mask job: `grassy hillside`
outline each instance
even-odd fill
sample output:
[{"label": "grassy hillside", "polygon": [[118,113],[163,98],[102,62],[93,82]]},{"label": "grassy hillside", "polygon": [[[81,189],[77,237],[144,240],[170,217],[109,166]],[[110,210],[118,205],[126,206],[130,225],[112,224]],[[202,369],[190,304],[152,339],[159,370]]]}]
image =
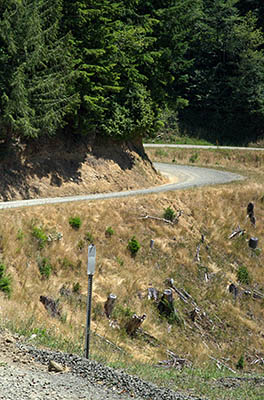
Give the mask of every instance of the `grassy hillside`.
[{"label": "grassy hillside", "polygon": [[[215,384],[226,373],[236,376],[228,368],[238,372],[263,373],[264,345],[264,292],[263,225],[264,214],[263,155],[259,153],[223,152],[199,150],[154,150],[147,151],[151,159],[196,164],[226,166],[246,173],[250,177],[245,181],[223,186],[193,189],[134,198],[109,200],[6,210],[0,212],[0,257],[6,268],[3,276],[10,276],[12,292],[9,297],[1,292],[0,324],[31,337],[31,341],[73,352],[83,352],[85,327],[87,283],[86,269],[88,244],[94,242],[97,250],[97,263],[93,283],[91,357],[110,364],[129,367],[131,371],[164,384],[209,396],[213,398],[239,399],[239,390],[251,392],[247,399],[262,399],[263,387],[234,386],[234,394],[225,394],[225,384]],[[185,294],[185,301],[174,291],[175,318],[160,316],[155,301],[148,299],[148,287],[156,288],[161,294],[168,287],[168,278],[173,278],[176,289]],[[183,372],[150,367],[168,359],[167,349],[187,361]],[[147,315],[141,330],[134,338],[126,334],[125,325],[133,313]],[[40,296],[47,296],[57,301],[61,317],[53,318],[40,301]],[[104,304],[109,293],[117,295],[116,305],[110,319],[104,315]],[[142,217],[146,215],[161,218],[169,207],[178,216],[173,223]],[[255,205],[256,227],[251,224],[246,212],[249,201]],[[128,244],[133,236],[141,246],[134,257],[128,249]],[[259,239],[258,250],[249,249],[248,241],[251,236]],[[239,226],[246,232],[228,240],[228,236]],[[214,375],[213,388],[207,384],[209,369]],[[232,282],[237,288],[237,298],[228,289]],[[70,224],[69,219],[79,217],[75,228]],[[150,248],[150,239],[154,239],[154,249]],[[190,161],[193,154],[197,154],[195,162]],[[217,398],[221,385],[223,393]]]}]

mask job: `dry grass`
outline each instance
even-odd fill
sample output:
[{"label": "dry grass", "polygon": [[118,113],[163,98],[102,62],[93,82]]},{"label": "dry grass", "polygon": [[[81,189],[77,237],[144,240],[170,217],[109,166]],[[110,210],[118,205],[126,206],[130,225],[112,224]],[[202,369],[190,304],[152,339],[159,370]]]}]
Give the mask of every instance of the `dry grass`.
[{"label": "dry grass", "polygon": [[230,170],[238,171],[247,173],[251,172],[255,174],[254,176],[256,179],[256,174],[263,178],[264,170],[264,151],[251,151],[249,150],[241,151],[225,149],[199,149],[177,148],[147,148],[146,151],[150,159],[160,162],[171,162],[179,164],[202,165],[208,167],[226,168]]},{"label": "dry grass", "polygon": [[[43,328],[72,342],[78,342],[82,347],[85,324],[85,298],[87,291],[87,279],[86,270],[88,241],[84,240],[88,231],[92,235],[97,249],[97,264],[93,284],[92,330],[124,349],[126,361],[130,358],[141,362],[156,363],[165,357],[167,348],[199,365],[208,362],[210,355],[220,359],[229,359],[228,364],[234,367],[241,354],[245,354],[247,370],[259,367],[250,363],[264,352],[264,302],[241,294],[235,301],[227,289],[231,281],[242,289],[246,287],[237,282],[237,270],[242,265],[246,266],[252,279],[250,287],[264,292],[263,252],[253,253],[248,246],[247,239],[252,236],[259,237],[259,247],[262,248],[262,229],[264,214],[263,183],[246,181],[232,185],[181,191],[143,197],[25,208],[0,212],[1,257],[12,277],[13,292],[10,301],[2,296],[0,314],[2,321],[12,320],[14,324],[34,328]],[[188,317],[194,306],[185,304],[175,295],[175,306],[184,324],[170,326],[166,320],[159,317],[155,304],[147,299],[147,290],[151,285],[162,292],[166,287],[166,278],[173,278],[177,288],[186,290],[206,315],[195,323]],[[147,318],[143,325],[144,331],[156,338],[157,342],[149,342],[140,335],[134,338],[128,337],[122,326],[128,312],[147,313]],[[93,335],[91,350],[93,356],[113,361],[125,356]],[[161,217],[167,207],[184,211],[178,223],[172,226],[153,220],[139,219],[145,214]],[[40,294],[60,300],[63,316],[62,320],[51,318],[39,300]],[[103,306],[109,292],[117,295],[117,304],[114,316],[119,327],[112,328],[103,313]],[[41,249],[31,232],[34,226],[41,227],[44,233],[63,233],[63,239],[49,242]],[[38,261],[44,257],[48,258],[53,268],[50,278],[45,280],[41,276],[38,269]],[[72,289],[74,283],[80,283],[82,296],[72,295],[68,299],[60,295],[60,288],[64,285]],[[255,229],[246,218],[246,208],[249,201],[255,202],[257,224]],[[132,258],[127,248],[128,241],[134,235],[142,245],[136,257]],[[244,237],[227,240],[228,236],[238,224],[247,231]],[[68,221],[71,216],[79,216],[83,222],[79,230],[73,230]],[[206,242],[201,247],[199,263],[194,260],[196,249],[203,233]],[[107,238],[104,231],[111,225],[115,234]],[[155,240],[154,250],[149,248],[150,238]],[[205,271],[212,277],[209,281],[205,281]]]}]

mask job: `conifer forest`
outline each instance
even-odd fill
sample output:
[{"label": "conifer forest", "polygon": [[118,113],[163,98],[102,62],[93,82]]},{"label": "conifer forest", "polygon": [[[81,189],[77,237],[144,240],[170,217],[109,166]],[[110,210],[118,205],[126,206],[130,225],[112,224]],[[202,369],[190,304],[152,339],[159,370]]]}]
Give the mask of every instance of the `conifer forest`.
[{"label": "conifer forest", "polygon": [[177,122],[178,128],[190,135],[199,134],[219,143],[244,143],[263,137],[264,114],[264,4],[261,0],[45,0],[0,0],[0,141],[19,140],[37,140],[42,136],[53,136],[62,132],[66,134],[107,136],[117,140],[129,140],[135,137],[154,137],[164,125]]}]

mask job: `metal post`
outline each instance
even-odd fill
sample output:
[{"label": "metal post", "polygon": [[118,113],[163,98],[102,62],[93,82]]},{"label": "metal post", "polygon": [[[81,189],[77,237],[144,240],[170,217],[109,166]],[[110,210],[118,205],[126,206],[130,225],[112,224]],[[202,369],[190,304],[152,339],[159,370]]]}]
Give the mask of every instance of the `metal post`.
[{"label": "metal post", "polygon": [[96,255],[96,249],[95,245],[92,244],[88,246],[88,261],[87,266],[88,282],[88,286],[87,307],[87,314],[86,325],[85,356],[87,358],[89,358],[89,354],[90,334],[90,326],[91,312],[92,290],[92,285],[93,275],[95,271]]},{"label": "metal post", "polygon": [[86,329],[86,339],[85,352],[85,356],[88,360],[89,356],[90,338],[90,328],[91,310],[92,292],[92,286],[93,276],[94,275],[90,274],[88,276],[88,287],[87,306],[87,310]]}]

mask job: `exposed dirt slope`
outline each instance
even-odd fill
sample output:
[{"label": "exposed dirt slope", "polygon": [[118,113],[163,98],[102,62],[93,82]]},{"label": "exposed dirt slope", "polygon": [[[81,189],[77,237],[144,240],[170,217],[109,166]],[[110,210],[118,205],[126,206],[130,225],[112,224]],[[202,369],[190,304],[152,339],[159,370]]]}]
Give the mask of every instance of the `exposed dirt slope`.
[{"label": "exposed dirt slope", "polygon": [[60,137],[28,144],[17,143],[6,146],[0,144],[0,200],[26,199],[40,197],[52,197],[126,190],[152,186],[163,183],[163,178],[155,170],[145,153],[140,139],[133,142],[114,142],[110,140],[91,138],[70,138]]}]

